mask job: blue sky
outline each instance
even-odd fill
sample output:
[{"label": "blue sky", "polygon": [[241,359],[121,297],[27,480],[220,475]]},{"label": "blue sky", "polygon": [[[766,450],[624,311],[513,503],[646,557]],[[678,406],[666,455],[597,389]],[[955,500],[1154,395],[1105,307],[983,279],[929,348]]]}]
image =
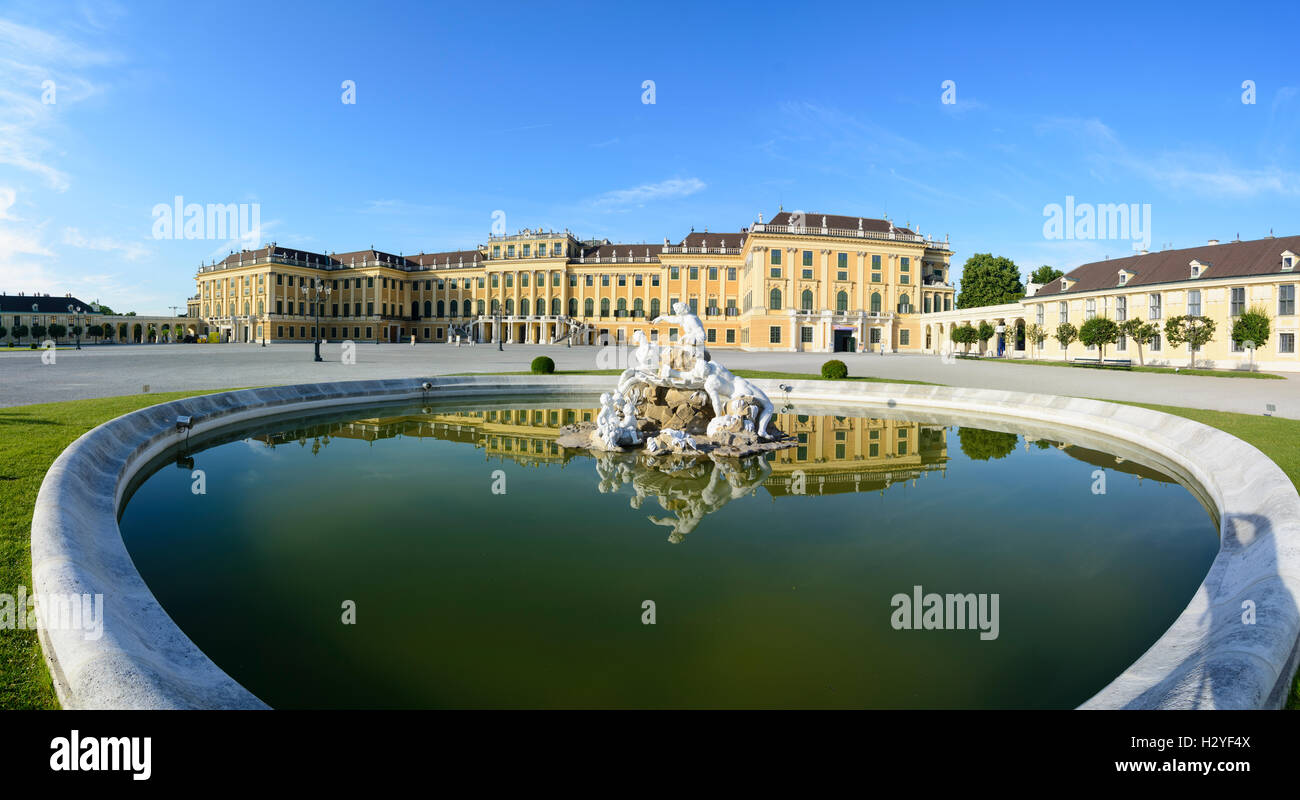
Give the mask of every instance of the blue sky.
[{"label": "blue sky", "polygon": [[[504,211],[507,228],[554,227],[617,241],[677,241],[691,229],[735,230],[779,209],[891,218],[952,242],[957,266],[976,251],[1009,256],[1026,271],[1046,262],[1066,269],[1134,249],[1124,239],[1052,240],[1044,236],[1044,208],[1053,203],[1150,205],[1150,249],[1299,232],[1300,78],[1289,37],[1300,15],[1295,4],[1251,7],[1185,3],[1146,9],[1130,4],[1027,4],[990,9],[982,4],[621,4],[241,3],[68,3],[7,0],[0,8],[0,291],[68,292],[137,312],[164,312],[193,293],[196,265],[239,246],[237,242],[154,238],[152,208],[181,195],[187,203],[259,203],[262,240],[324,252],[376,248],[408,253],[471,247],[486,240],[495,210]],[[356,103],[341,102],[345,80],[356,82]],[[655,104],[642,103],[645,80],[655,81]],[[943,81],[954,81],[956,103],[943,103]],[[1255,82],[1255,104],[1241,102],[1246,80]],[[43,82],[54,81],[54,103],[44,102]]]}]

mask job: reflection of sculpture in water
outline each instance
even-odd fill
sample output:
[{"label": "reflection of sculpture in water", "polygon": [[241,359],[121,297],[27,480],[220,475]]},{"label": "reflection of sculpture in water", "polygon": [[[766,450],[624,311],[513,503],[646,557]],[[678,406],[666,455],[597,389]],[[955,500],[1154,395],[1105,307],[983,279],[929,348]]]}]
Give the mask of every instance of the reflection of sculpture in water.
[{"label": "reflection of sculpture in water", "polygon": [[630,507],[640,509],[645,499],[654,498],[668,515],[647,517],[653,524],[672,528],[668,541],[678,544],[698,526],[704,517],[719,510],[733,500],[754,492],[771,473],[771,467],[763,457],[741,459],[647,458],[639,459],[603,454],[597,456],[596,470],[600,479],[599,491],[603,493],[615,492],[623,485],[630,483],[634,494],[630,499]]}]

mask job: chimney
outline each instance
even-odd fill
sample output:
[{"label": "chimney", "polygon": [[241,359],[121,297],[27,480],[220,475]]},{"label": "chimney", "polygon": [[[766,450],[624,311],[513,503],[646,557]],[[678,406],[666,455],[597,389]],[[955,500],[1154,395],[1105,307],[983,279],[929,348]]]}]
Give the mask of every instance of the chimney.
[{"label": "chimney", "polygon": [[1215,239],[1212,239],[1208,240],[1208,245],[1211,246],[1217,245],[1219,244],[1219,240]]}]

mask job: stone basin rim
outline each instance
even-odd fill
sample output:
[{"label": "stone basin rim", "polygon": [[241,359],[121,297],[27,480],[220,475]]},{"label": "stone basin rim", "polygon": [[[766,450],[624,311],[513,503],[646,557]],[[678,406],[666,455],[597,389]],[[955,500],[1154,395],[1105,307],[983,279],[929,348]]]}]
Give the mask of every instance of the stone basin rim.
[{"label": "stone basin rim", "polygon": [[[1146,652],[1079,708],[1281,708],[1300,657],[1300,496],[1284,472],[1256,448],[1224,432],[1191,420],[1134,406],[1044,394],[913,384],[754,379],[775,404],[797,401],[906,412],[910,409],[982,415],[1090,433],[1132,444],[1180,467],[1218,511],[1220,548],[1202,584],[1171,626]],[[104,594],[104,636],[91,642],[77,631],[39,630],[39,639],[63,708],[173,709],[178,708],[260,709],[269,707],[213,663],[166,614],[132,563],[116,521],[132,478],[157,456],[184,440],[175,417],[190,416],[192,437],[274,415],[393,402],[472,396],[588,394],[609,388],[617,376],[475,375],[305,384],[230,391],[162,403],[112,419],[78,438],[57,457],[41,484],[32,521],[32,583],[36,595]],[[1256,624],[1242,624],[1242,602],[1254,602]]]}]

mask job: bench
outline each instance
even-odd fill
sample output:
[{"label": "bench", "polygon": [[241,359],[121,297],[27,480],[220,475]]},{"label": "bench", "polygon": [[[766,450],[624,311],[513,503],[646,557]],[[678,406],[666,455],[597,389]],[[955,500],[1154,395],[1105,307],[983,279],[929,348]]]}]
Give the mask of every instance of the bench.
[{"label": "bench", "polygon": [[1078,358],[1068,362],[1073,366],[1078,366],[1094,368],[1132,370],[1132,364],[1131,359],[1088,359]]}]

